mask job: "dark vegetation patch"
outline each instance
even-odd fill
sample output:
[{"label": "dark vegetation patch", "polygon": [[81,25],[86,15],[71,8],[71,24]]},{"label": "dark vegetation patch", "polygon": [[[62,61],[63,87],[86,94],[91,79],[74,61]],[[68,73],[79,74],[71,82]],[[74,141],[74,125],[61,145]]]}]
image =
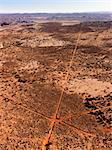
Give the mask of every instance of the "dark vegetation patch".
[{"label": "dark vegetation patch", "polygon": [[0,26],[6,26],[10,25],[10,23],[4,22],[0,24],[2,25]]},{"label": "dark vegetation patch", "polygon": [[24,30],[27,30],[29,32],[34,32],[36,29],[33,27],[29,27]]},{"label": "dark vegetation patch", "polygon": [[21,27],[32,27],[34,25],[32,24],[22,24]]},{"label": "dark vegetation patch", "polygon": [[59,47],[61,46],[56,47],[58,46],[54,47],[52,46],[50,47],[39,48],[41,47],[38,48],[39,53],[41,53],[43,55],[47,55],[47,58],[52,58],[50,57],[54,58],[58,58],[62,60],[66,61],[70,59],[74,48],[75,48],[75,45],[69,45],[65,46],[61,47],[63,46]]},{"label": "dark vegetation patch", "polygon": [[112,21],[96,21],[92,22],[86,22],[82,23],[83,26],[87,26],[99,28],[103,28],[107,29],[112,27]]},{"label": "dark vegetation patch", "polygon": [[106,37],[102,38],[103,42],[104,41],[112,40],[112,37]]},{"label": "dark vegetation patch", "polygon": [[92,27],[85,26],[82,24],[75,24],[77,25],[64,26],[62,27],[61,32],[68,33],[66,32],[73,33],[75,32],[76,33],[81,31],[85,33],[86,32],[92,32],[94,31],[90,28]]},{"label": "dark vegetation patch", "polygon": [[15,42],[15,46],[19,47],[20,46],[24,43],[23,42],[19,40]]},{"label": "dark vegetation patch", "polygon": [[112,27],[112,23],[111,21],[105,22],[107,21],[97,21],[93,22],[85,22],[78,24],[74,25],[62,26],[62,24],[57,22],[50,22],[41,24],[41,29],[39,29],[43,32],[54,33],[60,32],[58,33],[76,33],[80,31],[85,32],[83,33],[89,32],[93,32],[97,30],[98,29],[102,30],[106,30]]},{"label": "dark vegetation patch", "polygon": [[53,22],[47,22],[49,23],[44,23],[40,25],[42,26],[40,30],[42,32],[49,32],[54,33],[55,32],[59,32],[59,31],[61,27],[61,23]]},{"label": "dark vegetation patch", "polygon": [[40,30],[43,32],[54,33],[54,32],[57,33],[57,32],[62,33],[74,33],[75,31],[75,33],[80,31],[85,32],[90,32],[94,31],[90,28],[92,27],[84,26],[82,24],[70,25],[66,26],[62,26],[61,23],[56,23],[58,22],[52,23],[54,22],[48,22],[50,23],[45,23],[40,25],[42,26]]},{"label": "dark vegetation patch", "polygon": [[[85,107],[91,110],[95,110],[97,111],[90,112],[91,115],[94,115],[98,123],[103,125],[104,126],[106,125],[111,126],[112,119],[111,116],[112,110],[111,108],[103,109],[100,110],[99,108],[101,108],[111,106],[112,97],[112,93],[109,94],[103,97],[100,96],[96,97],[88,97],[86,98],[84,103]],[[98,109],[98,112],[97,110]]]},{"label": "dark vegetation patch", "polygon": [[[74,47],[76,46],[74,45],[69,45],[71,46],[67,45],[67,46],[63,46],[62,48],[62,46],[58,46],[54,47],[53,46],[47,47],[41,47],[33,48],[33,51],[37,52],[38,50],[39,55],[40,53],[42,57],[43,55],[44,60],[45,62],[45,60],[49,62],[51,59],[53,63],[55,59],[60,60],[66,62],[70,61]],[[41,61],[43,61],[42,59]]]},{"label": "dark vegetation patch", "polygon": [[17,80],[18,78],[18,82],[25,83],[28,81],[23,77],[19,76],[21,75],[16,74],[15,77]]},{"label": "dark vegetation patch", "polygon": [[78,50],[84,53],[92,54],[93,53],[97,53],[101,51],[101,48],[97,46],[91,45],[80,45],[82,46],[78,46]]},{"label": "dark vegetation patch", "polygon": [[105,45],[105,47],[110,48],[112,47],[112,43],[111,42],[107,42],[103,45]]},{"label": "dark vegetation patch", "polygon": [[[71,49],[75,48],[75,45],[68,45],[64,46],[56,46],[42,47],[43,48],[39,47],[40,52],[45,53],[46,55],[46,53],[50,54],[51,53],[55,53],[59,52],[62,53],[60,52],[64,53],[63,52],[68,50],[69,51],[70,48]],[[68,48],[69,48],[69,49],[68,49]]]}]

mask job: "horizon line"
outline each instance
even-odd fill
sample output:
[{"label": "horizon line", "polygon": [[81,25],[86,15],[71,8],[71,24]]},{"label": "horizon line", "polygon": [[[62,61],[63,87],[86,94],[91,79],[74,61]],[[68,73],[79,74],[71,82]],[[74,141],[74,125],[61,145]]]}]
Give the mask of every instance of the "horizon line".
[{"label": "horizon line", "polygon": [[67,14],[65,13],[69,14],[82,13],[112,13],[112,11],[93,11],[87,12],[89,11],[79,12],[46,12],[42,11],[44,12],[0,12],[0,14]]}]

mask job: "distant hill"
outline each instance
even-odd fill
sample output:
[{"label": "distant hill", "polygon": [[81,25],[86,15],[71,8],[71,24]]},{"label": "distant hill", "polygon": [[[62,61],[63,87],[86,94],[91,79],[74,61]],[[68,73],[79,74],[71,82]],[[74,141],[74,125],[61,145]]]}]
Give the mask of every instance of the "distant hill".
[{"label": "distant hill", "polygon": [[0,24],[5,22],[6,23],[30,23],[36,20],[37,20],[37,21],[41,19],[52,20],[78,20],[83,22],[90,21],[111,21],[112,19],[112,13],[106,13],[100,12],[102,13],[30,13],[18,14],[20,13],[12,14],[0,14]]}]

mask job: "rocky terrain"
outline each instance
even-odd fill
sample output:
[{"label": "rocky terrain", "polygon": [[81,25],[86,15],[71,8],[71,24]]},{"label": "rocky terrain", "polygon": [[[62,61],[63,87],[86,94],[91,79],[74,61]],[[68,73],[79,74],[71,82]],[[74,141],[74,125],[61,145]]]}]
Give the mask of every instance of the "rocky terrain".
[{"label": "rocky terrain", "polygon": [[4,25],[0,27],[0,150],[112,150],[112,68],[112,21],[96,21],[94,22],[86,22],[73,25],[64,25],[59,22],[35,23],[33,22],[20,24]]}]

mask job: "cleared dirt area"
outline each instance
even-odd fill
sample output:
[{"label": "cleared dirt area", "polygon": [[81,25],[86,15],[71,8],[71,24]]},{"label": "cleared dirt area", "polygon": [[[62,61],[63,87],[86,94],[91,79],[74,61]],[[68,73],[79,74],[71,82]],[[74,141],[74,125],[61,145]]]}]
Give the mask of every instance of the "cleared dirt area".
[{"label": "cleared dirt area", "polygon": [[1,27],[0,32],[0,150],[111,150],[112,148],[112,89],[112,47],[111,43],[112,39],[112,21],[105,22],[91,22],[69,25],[65,25],[60,22],[51,22],[36,24],[37,23],[27,24],[22,24],[10,25],[6,27]]}]

